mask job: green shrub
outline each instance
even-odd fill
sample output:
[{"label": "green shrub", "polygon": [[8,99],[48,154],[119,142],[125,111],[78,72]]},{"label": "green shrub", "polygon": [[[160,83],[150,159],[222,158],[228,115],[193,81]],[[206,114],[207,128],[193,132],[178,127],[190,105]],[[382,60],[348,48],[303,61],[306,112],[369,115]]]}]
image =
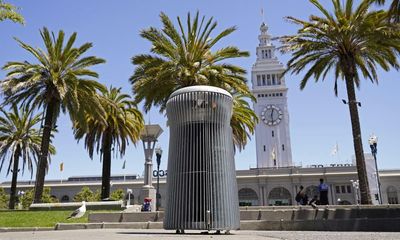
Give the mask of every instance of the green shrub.
[{"label": "green shrub", "polygon": [[1,189],[0,187],[0,209],[6,209],[8,208],[9,196],[2,187]]},{"label": "green shrub", "polygon": [[124,196],[125,195],[123,190],[122,189],[119,189],[115,190],[115,191],[111,193],[110,199],[113,200],[117,201],[118,200],[123,200]]},{"label": "green shrub", "polygon": [[92,201],[101,201],[101,192],[98,188],[94,193]]},{"label": "green shrub", "polygon": [[99,190],[95,191],[96,192],[91,191],[89,187],[83,187],[80,192],[77,193],[74,197],[74,201],[76,202],[87,201],[85,202],[95,201],[99,201],[100,199],[100,194]]},{"label": "green shrub", "polygon": [[[34,189],[30,189],[30,190],[25,191],[25,194],[21,196],[20,201],[24,209],[25,208],[30,208],[28,207],[32,204],[34,196]],[[51,193],[51,189],[48,187],[44,187],[44,188],[42,196],[42,203],[51,203],[58,202],[58,200],[52,197],[51,196],[50,191]]]}]

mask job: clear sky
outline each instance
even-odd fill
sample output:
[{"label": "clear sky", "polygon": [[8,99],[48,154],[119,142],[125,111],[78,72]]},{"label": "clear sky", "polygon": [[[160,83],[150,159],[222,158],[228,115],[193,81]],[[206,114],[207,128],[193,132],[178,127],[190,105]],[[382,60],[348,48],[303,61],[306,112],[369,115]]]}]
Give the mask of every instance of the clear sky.
[{"label": "clear sky", "polygon": [[[150,0],[146,1],[130,0],[107,1],[101,0],[88,0],[84,1],[72,0],[38,0],[34,1],[10,0],[9,2],[19,6],[27,24],[23,26],[6,21],[0,23],[0,65],[2,66],[8,61],[32,60],[28,53],[22,50],[12,38],[16,37],[31,45],[44,48],[38,30],[45,26],[53,31],[64,30],[68,35],[76,31],[78,35],[77,43],[93,42],[94,46],[88,53],[106,59],[108,63],[92,68],[100,73],[99,81],[109,86],[122,87],[125,92],[131,93],[131,86],[128,80],[134,69],[129,59],[136,54],[149,52],[150,44],[139,36],[140,30],[151,26],[160,27],[159,15],[162,10],[176,22],[176,16],[186,17],[187,12],[195,13],[198,9],[201,14],[216,19],[218,23],[217,32],[234,25],[238,27],[237,31],[221,41],[221,45],[235,45],[244,50],[250,51],[251,57],[233,61],[247,69],[249,79],[252,65],[255,61],[255,49],[258,43],[259,28],[262,21],[261,8],[264,8],[265,20],[272,35],[277,36],[296,33],[296,26],[285,21],[284,16],[292,16],[306,20],[309,15],[318,13],[307,0],[261,0],[251,1],[237,0],[199,1],[177,0]],[[338,99],[333,94],[333,79],[330,75],[324,82],[315,83],[311,80],[305,90],[299,91],[300,76],[286,75],[286,83],[289,88],[288,100],[293,161],[298,165],[341,163],[350,162],[354,152],[353,147],[349,112],[348,107],[341,102],[341,98],[347,98],[344,83],[340,82]],[[363,81],[356,97],[363,104],[359,110],[364,148],[365,152],[370,152],[367,139],[372,132],[379,137],[378,150],[379,168],[399,168],[400,100],[400,84],[399,73],[395,71],[387,73],[379,71],[380,82],[377,86],[368,81]],[[46,179],[56,179],[79,175],[101,175],[101,164],[97,156],[91,161],[82,143],[77,143],[73,137],[69,118],[61,116],[58,121],[59,131],[55,136],[54,143],[58,154],[54,156]],[[112,174],[137,173],[142,175],[144,163],[143,146],[139,143],[135,146],[131,144],[124,159],[113,159]],[[166,169],[169,135],[166,118],[155,109],[145,116],[146,121],[159,124],[165,130],[158,142],[164,150],[161,168]],[[236,154],[236,169],[245,169],[256,166],[255,140],[252,140],[241,153]],[[11,179],[4,170],[0,174],[0,182]],[[340,150],[336,156],[331,156],[332,149],[337,142]],[[282,62],[286,63],[290,55],[278,56]],[[60,173],[58,165],[64,161],[64,172]],[[22,179],[30,179],[30,174],[26,171]],[[126,159],[126,169],[122,171],[122,163]],[[0,70],[0,79],[4,78],[5,72]],[[326,5],[331,5],[331,1],[321,0]]]}]

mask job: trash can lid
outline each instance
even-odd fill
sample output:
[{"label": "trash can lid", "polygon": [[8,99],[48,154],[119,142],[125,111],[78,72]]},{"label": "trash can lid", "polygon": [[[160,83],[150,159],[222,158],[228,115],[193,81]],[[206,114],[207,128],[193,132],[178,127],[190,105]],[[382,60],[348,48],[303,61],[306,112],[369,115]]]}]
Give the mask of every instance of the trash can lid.
[{"label": "trash can lid", "polygon": [[227,91],[221,88],[212,86],[201,85],[197,85],[195,86],[191,86],[179,89],[174,92],[170,95],[170,98],[180,94],[192,92],[214,92],[226,95],[232,98],[232,95]]}]

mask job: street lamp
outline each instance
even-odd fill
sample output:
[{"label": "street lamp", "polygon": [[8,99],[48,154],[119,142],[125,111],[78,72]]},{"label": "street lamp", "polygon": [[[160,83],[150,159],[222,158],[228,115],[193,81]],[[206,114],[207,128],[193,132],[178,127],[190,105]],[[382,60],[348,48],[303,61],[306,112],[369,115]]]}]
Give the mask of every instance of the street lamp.
[{"label": "street lamp", "polygon": [[[161,127],[157,124],[153,124],[145,125],[145,126],[141,133],[141,139],[143,143],[144,152],[145,156],[144,177],[144,185],[141,190],[140,198],[143,202],[145,198],[149,198],[153,200],[157,199],[154,187],[152,185],[152,158],[156,141],[157,143],[157,138],[161,135],[163,131]],[[155,208],[154,204],[154,200],[151,203],[151,210],[153,211]]]},{"label": "street lamp", "polygon": [[379,173],[377,163],[377,157],[376,159],[377,151],[377,146],[378,138],[373,133],[368,140],[369,144],[370,144],[371,152],[374,158],[375,162],[375,166],[377,181],[378,188],[379,200],[379,204],[382,204],[382,202],[381,187]]},{"label": "street lamp", "polygon": [[127,188],[128,201],[127,202],[126,206],[127,208],[130,207],[131,203],[131,196],[133,191],[132,190],[132,189]]},{"label": "street lamp", "polygon": [[160,199],[159,184],[159,176],[160,178],[159,169],[161,161],[162,151],[162,150],[160,146],[159,146],[155,148],[156,157],[157,165],[157,181],[156,198],[156,211],[159,211],[159,208],[161,204]]},{"label": "street lamp", "polygon": [[23,191],[18,191],[17,195],[18,197],[18,209],[22,209],[23,205],[22,207],[22,201],[21,203],[22,198],[25,194],[25,192]]},{"label": "street lamp", "polygon": [[357,206],[360,202],[359,189],[359,180],[353,181],[355,180],[350,180],[350,181],[352,184],[353,188],[356,193],[356,198]]}]

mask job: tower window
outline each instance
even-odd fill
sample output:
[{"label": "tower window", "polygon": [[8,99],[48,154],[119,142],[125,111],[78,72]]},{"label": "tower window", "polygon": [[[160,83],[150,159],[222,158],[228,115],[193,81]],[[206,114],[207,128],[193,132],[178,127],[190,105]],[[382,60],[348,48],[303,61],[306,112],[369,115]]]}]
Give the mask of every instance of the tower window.
[{"label": "tower window", "polygon": [[281,78],[278,74],[277,76],[277,84],[280,85],[281,85]]},{"label": "tower window", "polygon": [[271,79],[269,78],[271,78],[269,73],[268,75],[267,73],[267,85],[270,86],[271,84]]},{"label": "tower window", "polygon": [[268,50],[265,50],[265,56],[266,58],[270,58],[268,54]]},{"label": "tower window", "polygon": [[272,58],[272,54],[271,50],[268,50],[269,56],[269,58]]},{"label": "tower window", "polygon": [[272,137],[274,137],[274,131],[272,131]]},{"label": "tower window", "polygon": [[263,147],[264,153],[266,150],[266,146],[264,144]]},{"label": "tower window", "polygon": [[264,58],[264,52],[266,51],[262,50],[262,58]]},{"label": "tower window", "polygon": [[282,145],[282,151],[286,150],[285,149],[285,147],[283,143]]},{"label": "tower window", "polygon": [[265,80],[265,76],[263,73],[262,78],[262,85],[265,86],[266,84]]},{"label": "tower window", "polygon": [[276,85],[275,76],[275,74],[272,74],[272,85]]},{"label": "tower window", "polygon": [[259,99],[261,96],[259,93],[258,95]]},{"label": "tower window", "polygon": [[274,159],[274,166],[276,166],[276,159]]},{"label": "tower window", "polygon": [[280,96],[283,96],[283,93],[280,93]]},{"label": "tower window", "polygon": [[257,85],[260,86],[261,84],[261,79],[260,75],[257,75]]}]

